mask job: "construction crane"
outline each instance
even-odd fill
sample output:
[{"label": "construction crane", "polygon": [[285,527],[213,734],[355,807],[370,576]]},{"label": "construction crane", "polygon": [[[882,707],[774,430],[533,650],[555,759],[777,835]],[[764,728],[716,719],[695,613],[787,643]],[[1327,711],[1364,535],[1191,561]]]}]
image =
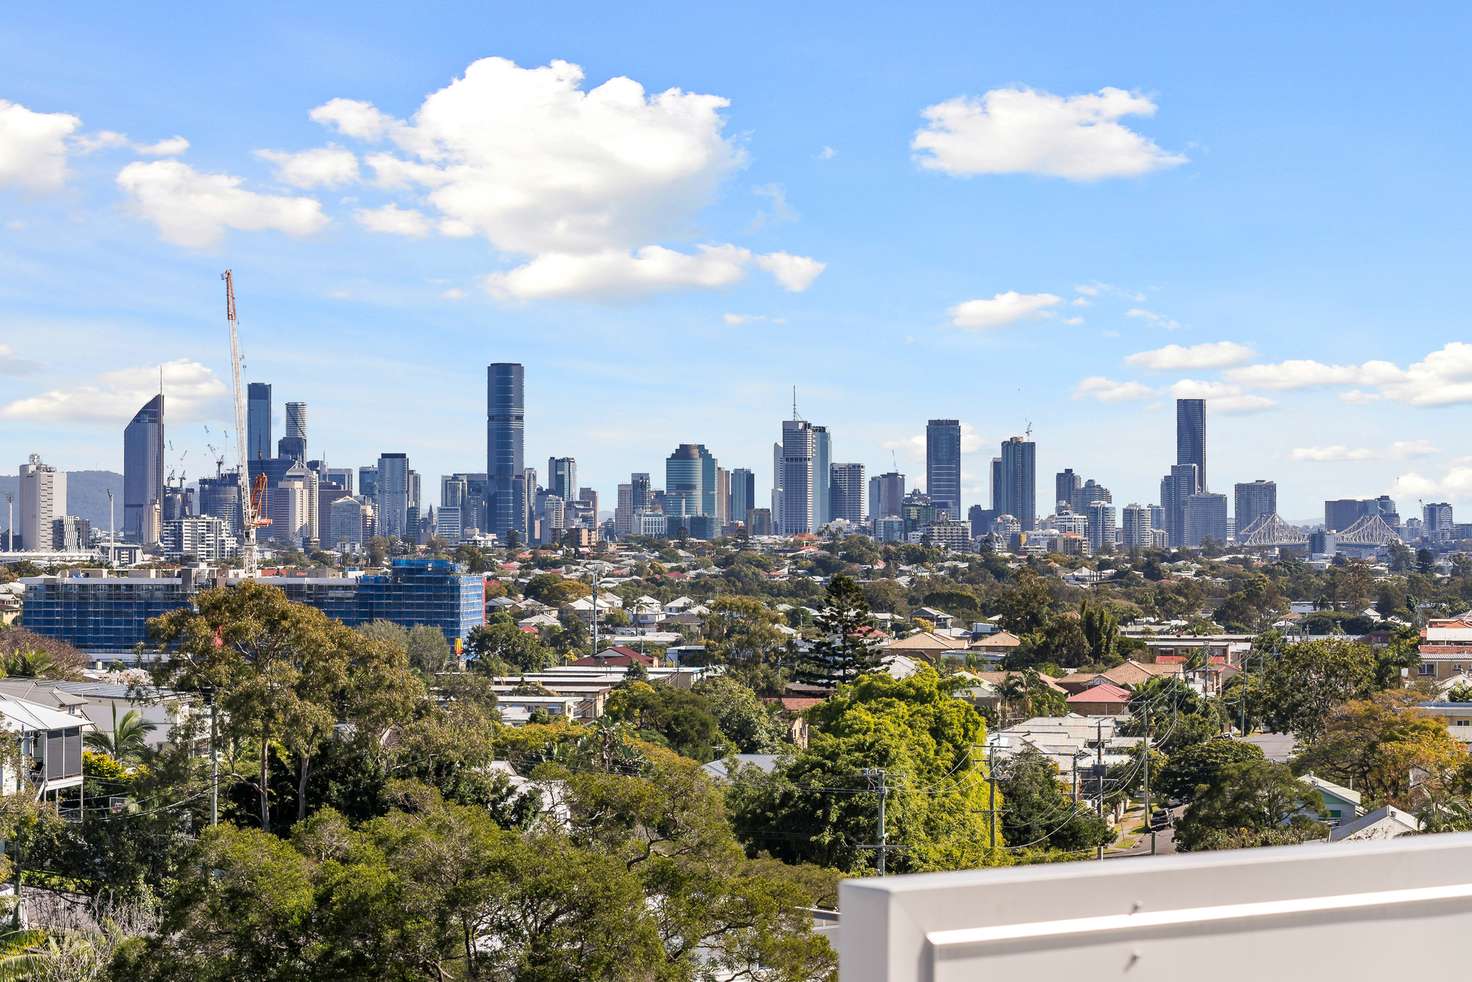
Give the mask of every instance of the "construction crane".
[{"label": "construction crane", "polygon": [[229,327],[237,449],[238,481],[242,514],[242,565],[246,578],[254,578],[257,572],[256,541],[258,522],[257,502],[264,502],[264,473],[258,481],[260,496],[253,495],[248,470],[247,448],[243,435],[247,432],[245,391],[242,380],[242,364],[232,271],[228,269],[220,276],[225,283],[227,323]]}]

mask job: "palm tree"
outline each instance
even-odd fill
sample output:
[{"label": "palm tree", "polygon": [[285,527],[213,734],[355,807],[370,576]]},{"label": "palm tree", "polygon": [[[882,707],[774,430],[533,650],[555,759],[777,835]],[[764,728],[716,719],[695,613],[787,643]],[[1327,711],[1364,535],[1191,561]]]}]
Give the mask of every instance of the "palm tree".
[{"label": "palm tree", "polygon": [[50,653],[40,650],[21,650],[8,653],[4,656],[3,663],[4,675],[14,677],[39,678],[57,674],[57,665]]},{"label": "palm tree", "polygon": [[46,933],[38,929],[9,929],[0,932],[0,982],[17,981],[32,978],[35,972],[42,967],[43,955],[35,949],[46,940]]},{"label": "palm tree", "polygon": [[147,735],[156,729],[157,724],[142,717],[138,710],[130,709],[119,718],[115,704],[112,710],[113,722],[112,731],[97,730],[86,734],[85,743],[88,748],[110,755],[121,764],[138,764],[147,753]]}]

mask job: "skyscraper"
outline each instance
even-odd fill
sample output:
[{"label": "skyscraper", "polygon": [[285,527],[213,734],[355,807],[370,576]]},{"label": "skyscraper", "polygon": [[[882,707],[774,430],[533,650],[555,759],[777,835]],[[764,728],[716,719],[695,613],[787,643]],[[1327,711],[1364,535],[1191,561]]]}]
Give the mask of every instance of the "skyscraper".
[{"label": "skyscraper", "polygon": [[1221,544],[1227,540],[1227,499],[1225,495],[1202,492],[1190,496],[1185,500],[1184,517],[1184,546],[1197,549],[1209,541]]},{"label": "skyscraper", "polygon": [[1005,513],[1002,508],[1003,482],[1002,457],[994,457],[990,462],[989,484],[991,509],[999,515]]},{"label": "skyscraper", "polygon": [[1164,513],[1169,544],[1172,548],[1186,545],[1185,518],[1186,501],[1199,492],[1200,485],[1195,463],[1173,465],[1170,472],[1161,482],[1161,503]]},{"label": "skyscraper", "polygon": [[893,471],[876,476],[871,483],[871,497],[870,508],[872,517],[876,519],[900,515],[906,492],[906,484],[905,475]]},{"label": "skyscraper", "polygon": [[718,481],[717,476],[719,469],[718,462],[703,444],[699,446],[701,462],[701,490],[699,514],[714,517],[717,512]]},{"label": "skyscraper", "polygon": [[548,461],[547,488],[549,492],[561,498],[564,503],[577,500],[579,488],[575,458],[569,457],[550,457]]},{"label": "skyscraper", "polygon": [[378,469],[376,465],[365,465],[358,468],[358,492],[360,496],[370,501],[377,501]]},{"label": "skyscraper", "polygon": [[1432,541],[1449,541],[1454,531],[1453,508],[1449,502],[1427,503],[1423,507],[1423,532],[1426,539]]},{"label": "skyscraper", "polygon": [[753,508],[757,507],[755,497],[755,476],[753,471],[748,468],[736,468],[731,473],[731,520],[745,523],[749,522],[749,514]]},{"label": "skyscraper", "polygon": [[1277,510],[1276,494],[1277,490],[1275,482],[1259,479],[1249,483],[1237,483],[1234,487],[1234,515],[1237,538],[1240,540],[1253,523],[1264,517],[1274,514]]},{"label": "skyscraper", "polygon": [[653,499],[651,478],[649,473],[643,472],[631,473],[631,504],[634,512],[649,510],[652,506]]},{"label": "skyscraper", "polygon": [[1107,549],[1112,549],[1114,543],[1116,527],[1116,514],[1114,506],[1108,500],[1095,500],[1088,503],[1085,512],[1087,516],[1087,533],[1091,551],[1096,554]]},{"label": "skyscraper", "polygon": [[1364,511],[1362,501],[1358,499],[1336,499],[1324,501],[1324,525],[1326,531],[1343,531],[1349,528],[1364,515]]},{"label": "skyscraper", "polygon": [[272,456],[272,384],[252,382],[247,386],[247,441],[248,461],[262,460]]},{"label": "skyscraper", "polygon": [[730,521],[731,477],[730,471],[725,468],[717,466],[715,470],[715,505],[714,515],[719,525],[723,526]]},{"label": "skyscraper", "polygon": [[307,405],[303,402],[287,402],[285,408],[285,434],[278,444],[278,455],[283,458],[305,462],[307,453]]},{"label": "skyscraper", "polygon": [[[162,516],[162,499],[164,483],[164,397],[161,392],[141,407],[124,430],[124,464],[123,531],[132,541],[147,545],[154,544]],[[149,521],[154,508],[158,509],[158,522]]]},{"label": "skyscraper", "polygon": [[1061,503],[1067,504],[1072,508],[1075,494],[1079,491],[1082,485],[1082,478],[1069,467],[1055,475],[1055,488],[1054,507]]},{"label": "skyscraper", "polygon": [[667,515],[702,515],[703,481],[702,445],[686,443],[679,445],[666,459],[665,493]]},{"label": "skyscraper", "polygon": [[504,541],[512,530],[526,534],[528,499],[534,495],[536,489],[524,487],[524,367],[518,363],[493,363],[487,369],[487,486],[486,512],[488,531]]},{"label": "skyscraper", "polygon": [[926,431],[926,489],[932,505],[953,520],[961,520],[961,429],[958,419],[933,419],[928,421]]},{"label": "skyscraper", "polygon": [[831,479],[830,484],[831,506],[829,510],[831,520],[841,519],[856,525],[862,523],[865,517],[865,466],[861,463],[836,463],[831,465]]},{"label": "skyscraper", "polygon": [[21,465],[19,470],[20,530],[24,549],[31,551],[43,551],[55,548],[53,530],[54,524],[65,515],[67,502],[67,475],[53,466],[44,464],[38,454],[31,454],[26,464]]},{"label": "skyscraper", "polygon": [[1178,399],[1176,403],[1177,451],[1177,465],[1194,464],[1197,470],[1198,491],[1204,491],[1208,487],[1205,464],[1206,443],[1205,422],[1205,399]]},{"label": "skyscraper", "polygon": [[816,441],[812,426],[806,421],[794,419],[783,421],[781,451],[781,492],[782,506],[779,533],[787,535],[815,532],[814,517],[814,460]]},{"label": "skyscraper", "polygon": [[408,458],[405,453],[385,453],[380,455],[377,467],[377,512],[379,524],[379,533],[384,536],[394,536],[413,539],[417,531],[409,528],[408,518],[410,498]]},{"label": "skyscraper", "polygon": [[1153,542],[1151,510],[1148,506],[1142,506],[1136,503],[1132,503],[1124,507],[1122,513],[1123,519],[1121,529],[1122,545],[1128,549],[1142,549],[1149,548]]},{"label": "skyscraper", "polygon": [[999,511],[1017,518],[1023,531],[1030,531],[1035,527],[1036,517],[1035,494],[1035,443],[1018,436],[1014,436],[1001,444],[1001,482],[1002,500]]},{"label": "skyscraper", "polygon": [[830,514],[832,449],[830,433],[825,426],[813,426],[814,450],[812,470],[813,482],[813,530],[817,531],[829,522],[833,516]]}]

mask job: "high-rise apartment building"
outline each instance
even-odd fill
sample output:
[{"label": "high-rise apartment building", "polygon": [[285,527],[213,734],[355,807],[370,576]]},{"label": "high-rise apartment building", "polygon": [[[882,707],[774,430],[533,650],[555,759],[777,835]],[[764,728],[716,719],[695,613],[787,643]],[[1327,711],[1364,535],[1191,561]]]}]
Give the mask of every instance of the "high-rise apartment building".
[{"label": "high-rise apartment building", "polygon": [[1423,533],[1426,539],[1435,542],[1449,541],[1452,537],[1454,529],[1453,508],[1450,503],[1427,503],[1423,507]]},{"label": "high-rise apartment building", "polygon": [[1001,444],[1001,483],[1002,499],[999,510],[1018,519],[1022,531],[1030,531],[1035,528],[1036,518],[1035,491],[1036,480],[1035,465],[1035,442],[1014,436]]},{"label": "high-rise apartment building", "polygon": [[1194,464],[1197,469],[1198,490],[1204,491],[1208,488],[1205,464],[1206,449],[1205,414],[1205,399],[1177,399],[1176,406],[1177,447],[1177,465]]},{"label": "high-rise apartment building", "polygon": [[990,461],[989,470],[989,485],[991,509],[999,515],[1004,513],[1002,508],[1003,488],[1003,466],[1001,457],[995,457]]},{"label": "high-rise apartment building", "polygon": [[1089,502],[1084,513],[1087,517],[1087,535],[1091,551],[1095,554],[1113,548],[1116,532],[1116,512],[1114,506],[1108,500],[1095,500]]},{"label": "high-rise apartment building", "polygon": [[377,467],[377,505],[376,510],[379,526],[379,534],[388,537],[414,538],[418,531],[409,527],[410,490],[408,457],[403,453],[385,453],[380,455]]},{"label": "high-rise apartment building", "polygon": [[164,484],[164,423],[165,405],[164,396],[160,392],[140,408],[124,430],[124,464],[123,531],[132,541],[145,545],[157,544],[162,518],[162,503]]},{"label": "high-rise apartment building", "polygon": [[813,427],[806,421],[794,419],[782,422],[781,465],[781,492],[782,506],[779,533],[788,535],[816,532],[814,505],[814,461],[816,442]]},{"label": "high-rise apartment building", "polygon": [[1202,492],[1190,496],[1185,500],[1184,517],[1184,545],[1189,548],[1198,548],[1210,541],[1219,544],[1226,543],[1228,536],[1228,501],[1224,494]]},{"label": "high-rise apartment building", "polygon": [[1135,503],[1131,503],[1122,509],[1121,542],[1125,549],[1146,549],[1151,547],[1153,543],[1152,508]]},{"label": "high-rise apartment building", "polygon": [[719,526],[723,526],[731,520],[730,511],[731,472],[725,468],[717,466],[715,470],[715,487],[714,516]]},{"label": "high-rise apartment building", "polygon": [[247,388],[247,441],[248,461],[263,460],[272,457],[272,386],[268,383],[251,382]]},{"label": "high-rise apartment building", "polygon": [[633,504],[633,486],[629,483],[622,483],[617,486],[617,498],[614,516],[614,532],[617,537],[622,538],[628,536],[632,527],[634,511]]},{"label": "high-rise apartment building", "polygon": [[866,511],[865,504],[866,487],[865,480],[865,466],[861,463],[836,463],[831,465],[830,495],[831,501],[829,512],[831,520],[843,520],[858,526],[864,521]]},{"label": "high-rise apartment building", "polygon": [[1072,509],[1075,495],[1082,486],[1082,478],[1069,467],[1055,475],[1055,495],[1053,504],[1056,512],[1058,504],[1067,504]]},{"label": "high-rise apartment building", "polygon": [[933,506],[953,520],[960,520],[963,515],[961,508],[961,425],[956,419],[933,419],[928,421],[926,429],[926,490]]},{"label": "high-rise apartment building", "polygon": [[1079,486],[1067,502],[1072,510],[1080,514],[1087,514],[1088,506],[1096,501],[1112,502],[1112,494],[1109,489],[1090,478]]},{"label": "high-rise apartment building", "polygon": [[344,468],[324,467],[322,472],[325,480],[343,489],[351,496],[354,492],[354,472],[352,468]]},{"label": "high-rise apartment building", "polygon": [[307,455],[307,405],[303,402],[287,402],[285,406],[285,434],[278,444],[278,457],[305,462]]},{"label": "high-rise apartment building", "polygon": [[236,471],[227,471],[212,477],[204,477],[199,480],[199,514],[217,517],[224,521],[227,534],[239,536],[241,527],[240,485]]},{"label": "high-rise apartment building", "polygon": [[645,472],[631,473],[631,499],[632,507],[635,512],[651,510],[653,502],[653,488],[650,474]]},{"label": "high-rise apartment building", "polygon": [[1277,491],[1276,482],[1259,479],[1252,482],[1234,484],[1234,514],[1236,537],[1240,540],[1254,523],[1277,512]]},{"label": "high-rise apartment building", "polygon": [[904,474],[893,471],[878,475],[872,479],[870,486],[870,507],[871,517],[875,519],[900,515],[906,492],[906,479]]},{"label": "high-rise apartment building", "polygon": [[511,530],[526,534],[529,500],[535,493],[535,484],[529,488],[525,486],[524,441],[524,367],[518,363],[493,363],[487,369],[487,493],[485,509],[488,531],[505,542]]},{"label": "high-rise apartment building", "polygon": [[29,551],[46,551],[55,548],[54,524],[65,515],[67,500],[67,475],[53,466],[44,464],[38,454],[31,454],[26,464],[19,467],[19,500],[20,506],[19,527],[23,548]]},{"label": "high-rise apartment building", "polygon": [[813,441],[814,449],[812,469],[813,489],[813,530],[817,531],[827,524],[833,517],[830,513],[831,501],[831,478],[832,450],[830,433],[825,426],[813,426]]},{"label": "high-rise apartment building", "polygon": [[1325,530],[1330,532],[1343,531],[1349,528],[1364,515],[1363,502],[1359,499],[1336,499],[1324,501],[1324,522]]}]

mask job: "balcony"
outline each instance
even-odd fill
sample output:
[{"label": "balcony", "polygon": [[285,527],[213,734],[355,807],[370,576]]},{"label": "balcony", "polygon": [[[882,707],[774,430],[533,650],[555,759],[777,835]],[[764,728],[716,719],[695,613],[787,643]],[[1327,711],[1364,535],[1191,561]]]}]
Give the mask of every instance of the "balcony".
[{"label": "balcony", "polygon": [[841,885],[842,919],[837,941],[843,982],[957,982],[964,979],[1052,980],[1117,978],[1131,982],[1240,982],[1244,979],[1343,979],[1442,976],[1455,964],[1454,941],[1472,926],[1472,833],[1407,837],[1381,842],[1321,844],[1148,858],[850,880]]}]

